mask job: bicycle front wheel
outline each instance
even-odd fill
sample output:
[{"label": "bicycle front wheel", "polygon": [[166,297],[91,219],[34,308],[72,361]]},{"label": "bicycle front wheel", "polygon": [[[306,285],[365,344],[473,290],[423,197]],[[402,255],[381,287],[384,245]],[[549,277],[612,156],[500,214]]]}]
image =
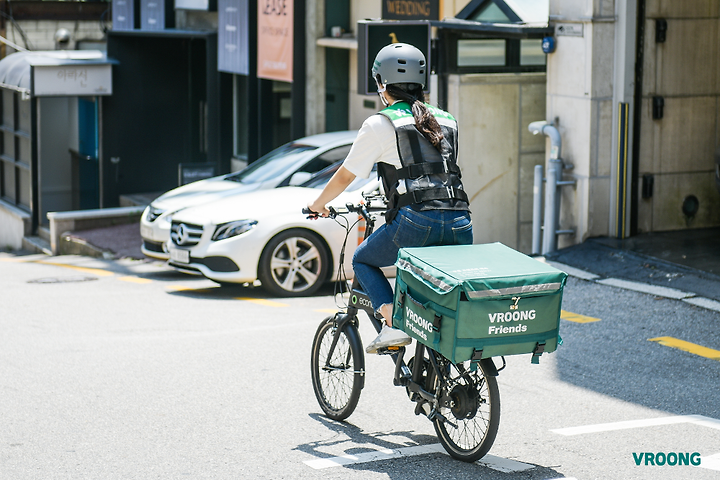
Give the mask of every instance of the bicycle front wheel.
[{"label": "bicycle front wheel", "polygon": [[441,404],[439,410],[440,415],[433,419],[434,426],[440,442],[449,454],[456,459],[467,462],[475,462],[487,453],[494,442],[499,424],[500,412],[500,398],[496,378],[488,375],[481,363],[476,371],[469,371],[462,365],[455,365],[444,359],[446,363],[443,366],[446,376],[447,386],[442,396],[446,401]]},{"label": "bicycle front wheel", "polygon": [[316,397],[324,413],[330,418],[336,420],[343,420],[352,414],[357,405],[364,382],[364,359],[361,340],[356,326],[349,323],[345,324],[339,333],[336,345],[332,348],[338,325],[333,317],[328,317],[320,325],[315,335],[312,348],[311,365],[312,383]]}]

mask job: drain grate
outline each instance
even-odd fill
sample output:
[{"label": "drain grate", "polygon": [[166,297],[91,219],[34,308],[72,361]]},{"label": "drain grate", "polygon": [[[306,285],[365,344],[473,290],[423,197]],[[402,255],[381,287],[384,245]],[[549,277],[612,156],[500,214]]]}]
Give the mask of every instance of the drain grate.
[{"label": "drain grate", "polygon": [[71,283],[91,281],[98,280],[98,277],[92,276],[78,275],[73,276],[57,277],[49,277],[32,280],[30,280],[26,283],[37,284],[46,284],[67,283]]}]

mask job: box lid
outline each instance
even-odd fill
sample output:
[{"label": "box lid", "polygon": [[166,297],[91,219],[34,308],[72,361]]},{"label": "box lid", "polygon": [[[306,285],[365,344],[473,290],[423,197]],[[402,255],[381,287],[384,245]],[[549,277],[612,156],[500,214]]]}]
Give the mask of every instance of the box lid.
[{"label": "box lid", "polygon": [[439,294],[446,294],[458,287],[462,288],[470,300],[477,300],[509,295],[537,293],[548,293],[559,290],[564,286],[567,274],[544,263],[534,259],[500,243],[489,244],[408,248],[401,248],[398,256],[397,267],[413,275]]}]

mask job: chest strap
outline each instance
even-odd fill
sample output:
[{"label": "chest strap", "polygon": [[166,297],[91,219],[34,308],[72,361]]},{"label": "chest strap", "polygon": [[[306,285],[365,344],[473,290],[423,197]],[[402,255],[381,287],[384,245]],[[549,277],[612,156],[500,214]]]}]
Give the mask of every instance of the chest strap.
[{"label": "chest strap", "polygon": [[460,175],[460,170],[457,164],[449,162],[444,161],[440,162],[426,162],[408,165],[397,170],[398,179],[402,179],[409,178],[413,179],[425,175],[449,173]]}]

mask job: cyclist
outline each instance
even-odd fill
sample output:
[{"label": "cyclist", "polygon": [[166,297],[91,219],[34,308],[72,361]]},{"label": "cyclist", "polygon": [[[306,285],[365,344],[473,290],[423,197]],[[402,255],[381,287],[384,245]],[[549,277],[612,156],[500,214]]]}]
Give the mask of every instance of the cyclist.
[{"label": "cyclist", "polygon": [[458,137],[456,120],[448,113],[425,103],[423,90],[428,66],[422,52],[411,44],[395,43],[382,48],[375,58],[372,71],[380,98],[386,108],[365,120],[346,159],[315,201],[307,205],[309,209],[324,216],[329,214],[326,204],[336,198],[358,176],[368,179],[375,163],[388,201],[385,224],[372,233],[356,250],[353,259],[353,268],[359,282],[371,300],[373,308],[385,321],[380,334],[366,349],[366,353],[376,353],[379,349],[410,344],[411,338],[405,332],[392,328],[393,289],[380,268],[395,264],[399,248],[473,243],[468,198],[463,188],[457,163]]}]

